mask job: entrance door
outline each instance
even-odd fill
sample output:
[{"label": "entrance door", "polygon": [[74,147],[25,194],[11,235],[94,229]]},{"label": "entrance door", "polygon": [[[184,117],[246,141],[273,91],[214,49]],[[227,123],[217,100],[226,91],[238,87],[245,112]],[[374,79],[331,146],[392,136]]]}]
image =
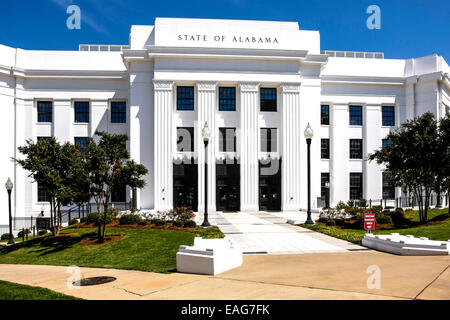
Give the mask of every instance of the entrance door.
[{"label": "entrance door", "polygon": [[259,168],[259,206],[260,210],[271,211],[269,210],[277,211],[281,211],[281,160],[271,160],[268,164],[264,164],[260,163]]},{"label": "entrance door", "polygon": [[216,193],[216,207],[218,211],[240,211],[240,169],[239,164],[216,164],[216,184],[217,188]]},{"label": "entrance door", "polygon": [[198,202],[197,193],[198,186],[197,185],[198,178],[197,173],[197,164],[182,164],[178,165],[174,164],[173,167],[173,182],[174,188],[173,193],[174,197],[174,207],[185,206],[191,207],[193,211],[197,211],[197,206]]}]

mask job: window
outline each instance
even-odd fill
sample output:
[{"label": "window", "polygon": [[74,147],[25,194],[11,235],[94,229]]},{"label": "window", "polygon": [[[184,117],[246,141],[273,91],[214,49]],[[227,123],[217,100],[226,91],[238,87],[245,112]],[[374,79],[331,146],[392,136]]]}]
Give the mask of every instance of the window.
[{"label": "window", "polygon": [[194,128],[192,127],[178,127],[177,130],[177,152],[194,152]]},{"label": "window", "polygon": [[321,125],[329,125],[329,105],[321,105]]},{"label": "window", "polygon": [[236,152],[236,128],[219,128],[219,152]]},{"label": "window", "polygon": [[261,152],[277,152],[277,129],[275,128],[261,128]]},{"label": "window", "polygon": [[362,159],[362,150],[363,148],[362,143],[362,139],[350,139],[349,142],[350,152],[349,150],[350,159]]},{"label": "window", "polygon": [[263,112],[276,112],[277,110],[277,89],[275,88],[260,88],[260,111]]},{"label": "window", "polygon": [[383,172],[382,177],[382,193],[383,199],[395,199],[395,188],[394,184],[390,181],[388,174],[385,172]]},{"label": "window", "polygon": [[362,125],[362,106],[349,106],[349,124],[352,125]]},{"label": "window", "polygon": [[121,185],[123,186],[114,186],[111,193],[111,202],[119,203],[123,203],[126,202],[126,185]]},{"label": "window", "polygon": [[177,110],[194,110],[194,87],[178,86],[177,89]]},{"label": "window", "polygon": [[329,139],[321,139],[321,159],[329,159],[330,155],[330,148]]},{"label": "window", "polygon": [[362,199],[362,193],[363,195],[362,188],[363,183],[362,179],[363,179],[362,173],[350,173],[350,199],[353,200],[358,199]]},{"label": "window", "polygon": [[382,148],[385,148],[393,144],[391,143],[393,142],[388,141],[390,140],[384,139],[382,141]]},{"label": "window", "polygon": [[40,141],[50,141],[51,139],[51,137],[47,136],[38,136],[37,139],[38,143]]},{"label": "window", "polygon": [[393,106],[383,106],[382,109],[382,125],[385,126],[394,126],[395,124],[395,110]]},{"label": "window", "polygon": [[87,137],[75,137],[74,139],[75,145],[78,145],[84,148],[87,148],[89,145],[89,138]]},{"label": "window", "polygon": [[37,103],[38,117],[38,122],[52,122],[52,102],[50,101],[38,101]]},{"label": "window", "polygon": [[329,188],[326,188],[326,183],[328,182],[329,184],[330,180],[330,174],[328,173],[321,173],[321,197],[324,202],[325,200],[325,207],[328,207],[329,203]]},{"label": "window", "polygon": [[47,188],[43,186],[38,183],[38,202],[50,202],[50,197],[47,191]]},{"label": "window", "polygon": [[89,121],[89,102],[87,101],[75,101],[74,103],[75,117],[75,122],[80,123],[88,123]]},{"label": "window", "polygon": [[126,123],[126,102],[120,101],[112,101],[111,104],[111,123]]},{"label": "window", "polygon": [[219,111],[236,111],[236,88],[234,87],[220,87],[219,90]]}]

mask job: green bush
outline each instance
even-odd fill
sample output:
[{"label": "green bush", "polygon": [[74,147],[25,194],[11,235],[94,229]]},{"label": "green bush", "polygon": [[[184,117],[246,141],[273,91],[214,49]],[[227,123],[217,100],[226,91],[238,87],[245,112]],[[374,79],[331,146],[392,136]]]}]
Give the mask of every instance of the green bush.
[{"label": "green bush", "polygon": [[74,225],[78,224],[78,220],[76,219],[71,219],[68,224],[70,225]]},{"label": "green bush", "polygon": [[363,229],[364,227],[364,215],[358,215],[356,218],[354,225],[356,227],[359,229]]},{"label": "green bush", "polygon": [[195,234],[196,236],[201,237],[204,239],[224,238],[225,236],[220,230],[220,229],[215,226],[211,226],[213,227],[203,228],[201,228],[195,229],[191,231],[190,232]]},{"label": "green bush", "polygon": [[166,224],[166,221],[161,219],[152,219],[152,221],[151,221],[154,225],[158,226],[162,226]]},{"label": "green bush", "polygon": [[38,233],[39,236],[44,235],[48,233],[47,230],[40,230]]},{"label": "green bush", "polygon": [[26,229],[19,231],[18,236],[19,238],[25,236],[26,234],[30,234],[31,232],[30,233],[29,229]]},{"label": "green bush", "polygon": [[148,224],[149,223],[145,220],[142,220],[138,222],[138,226],[139,225],[143,226]]},{"label": "green bush", "polygon": [[400,208],[398,208],[394,210],[396,211],[391,212],[390,216],[394,225],[401,225],[405,223],[406,223],[406,221],[404,213],[402,209]]},{"label": "green bush", "polygon": [[388,215],[381,215],[377,217],[376,216],[376,220],[377,224],[391,224],[392,222],[392,218]]},{"label": "green bush", "polygon": [[184,225],[184,221],[180,220],[175,220],[173,223],[174,226],[179,227],[183,227]]},{"label": "green bush", "polygon": [[392,212],[388,209],[384,209],[386,210],[383,210],[383,214],[386,215],[388,215]]},{"label": "green bush", "polygon": [[320,217],[318,220],[319,222],[324,223],[326,224],[329,220],[329,218],[327,217]]},{"label": "green bush", "polygon": [[8,233],[4,233],[3,235],[2,233],[0,240],[9,240],[10,234]]},{"label": "green bush", "polygon": [[343,218],[336,218],[338,219],[334,219],[335,224],[339,226],[344,226],[345,222],[345,219]]},{"label": "green bush", "polygon": [[140,216],[135,214],[125,214],[120,217],[120,225],[133,225],[138,224],[141,220]]},{"label": "green bush", "polygon": [[187,228],[193,228],[197,226],[196,222],[193,220],[187,220],[184,222],[184,226]]},{"label": "green bush", "polygon": [[[81,217],[81,222],[83,222],[87,224],[95,224],[97,227],[98,223],[98,214],[97,212],[93,212],[82,218]],[[106,219],[104,219],[104,213],[101,213],[100,218],[100,222],[102,225],[105,221],[107,225],[108,224],[112,223],[113,219],[112,213],[108,211],[106,217]]]},{"label": "green bush", "polygon": [[380,215],[382,211],[382,210],[381,206],[375,205],[377,206],[371,206],[373,207],[369,210],[376,215]]},{"label": "green bush", "polygon": [[336,222],[335,221],[330,219],[330,221],[329,219],[326,223],[327,226],[336,226]]}]

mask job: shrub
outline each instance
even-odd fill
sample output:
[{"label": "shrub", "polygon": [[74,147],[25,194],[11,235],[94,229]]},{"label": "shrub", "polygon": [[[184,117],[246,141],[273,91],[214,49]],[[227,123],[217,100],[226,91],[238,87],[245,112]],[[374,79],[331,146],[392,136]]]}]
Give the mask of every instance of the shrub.
[{"label": "shrub", "polygon": [[25,229],[20,231],[19,230],[18,236],[19,238],[25,236],[26,234],[30,234],[31,233],[29,229]]},{"label": "shrub", "polygon": [[327,226],[336,226],[336,222],[333,220],[328,220],[326,223]]},{"label": "shrub", "polygon": [[74,225],[78,224],[78,220],[76,219],[71,219],[68,224],[70,225]]},{"label": "shrub", "polygon": [[195,216],[192,209],[190,207],[183,206],[175,208],[175,219],[177,220],[181,220],[185,221],[186,220],[190,220],[194,218]]},{"label": "shrub", "polygon": [[151,222],[157,226],[162,226],[166,224],[166,221],[161,219],[152,219],[152,221]]},{"label": "shrub", "polygon": [[364,227],[364,215],[358,215],[356,218],[354,225],[356,227],[360,229],[363,229]]},{"label": "shrub", "polygon": [[392,222],[392,218],[388,215],[381,215],[377,217],[376,218],[376,222],[379,224],[391,224]]},{"label": "shrub", "polygon": [[179,227],[183,227],[184,225],[184,221],[180,220],[175,220],[173,223],[174,226]]},{"label": "shrub", "polygon": [[125,214],[120,217],[120,225],[134,225],[138,224],[141,220],[140,216],[135,214]]},{"label": "shrub", "polygon": [[[81,217],[81,222],[83,222],[87,224],[91,224],[94,223],[97,227],[98,219],[98,214],[97,212],[93,212],[82,218]],[[104,219],[106,223],[107,224],[108,224],[112,223],[113,219],[113,217],[110,211],[108,209],[107,213],[106,218],[105,220],[104,218],[104,214],[102,213],[101,212],[100,223],[103,224],[104,222]]]},{"label": "shrub", "polygon": [[338,218],[334,220],[335,224],[339,226],[344,226],[345,222],[345,219],[343,218]]},{"label": "shrub", "polygon": [[3,235],[2,233],[0,240],[9,240],[10,234],[8,233],[4,233]]},{"label": "shrub", "polygon": [[388,209],[384,209],[382,213],[385,215],[388,215],[392,212]]},{"label": "shrub", "polygon": [[380,215],[382,211],[382,210],[381,206],[372,206],[372,208],[370,208],[371,212],[375,214],[376,215]]},{"label": "shrub", "polygon": [[340,202],[336,205],[336,210],[340,210],[339,211],[347,208],[349,206],[342,201],[338,201]]},{"label": "shrub", "polygon": [[319,217],[318,221],[322,223],[326,223],[325,224],[329,221],[329,218],[327,217]]},{"label": "shrub", "polygon": [[40,230],[38,233],[39,236],[44,235],[48,233],[47,230]]},{"label": "shrub", "polygon": [[188,220],[184,221],[184,226],[187,228],[193,228],[197,226],[196,222],[193,220]]},{"label": "shrub", "polygon": [[400,225],[405,223],[406,221],[404,213],[402,209],[400,208],[398,208],[394,210],[396,211],[391,212],[390,216],[394,225]]},{"label": "shrub", "polygon": [[147,225],[148,222],[146,220],[142,220],[138,222],[138,225],[145,226],[143,225]]}]

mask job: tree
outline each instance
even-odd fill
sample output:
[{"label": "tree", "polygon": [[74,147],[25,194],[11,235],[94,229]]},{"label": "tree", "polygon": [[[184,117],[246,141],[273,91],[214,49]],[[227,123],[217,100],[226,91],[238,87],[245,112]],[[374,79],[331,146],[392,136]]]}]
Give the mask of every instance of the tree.
[{"label": "tree", "polygon": [[[396,185],[411,190],[417,199],[419,206],[419,217],[421,223],[426,223],[430,200],[431,192],[436,189],[436,182],[443,173],[445,169],[442,168],[442,144],[440,143],[438,126],[433,114],[429,113],[425,113],[419,117],[405,122],[396,130],[388,134],[386,138],[391,144],[384,148],[380,149],[369,155],[369,161],[376,160],[378,164],[385,164],[387,172],[392,182]],[[444,166],[449,166],[448,162]]]},{"label": "tree", "polygon": [[135,160],[128,160],[124,166],[118,171],[117,184],[119,186],[128,185],[132,189],[133,195],[133,199],[132,208],[136,211],[136,189],[139,188],[139,189],[143,188],[146,184],[145,180],[141,178],[148,173],[148,169],[144,165],[135,163]]},{"label": "tree", "polygon": [[[450,115],[446,113],[446,116],[440,119],[439,125],[438,147],[440,154],[440,158],[439,156],[440,164],[437,165],[442,169],[438,171],[438,183],[437,181],[438,190],[436,190],[439,196],[447,190],[447,196],[449,195],[450,187]],[[450,198],[448,198],[449,203],[450,202]]]}]

